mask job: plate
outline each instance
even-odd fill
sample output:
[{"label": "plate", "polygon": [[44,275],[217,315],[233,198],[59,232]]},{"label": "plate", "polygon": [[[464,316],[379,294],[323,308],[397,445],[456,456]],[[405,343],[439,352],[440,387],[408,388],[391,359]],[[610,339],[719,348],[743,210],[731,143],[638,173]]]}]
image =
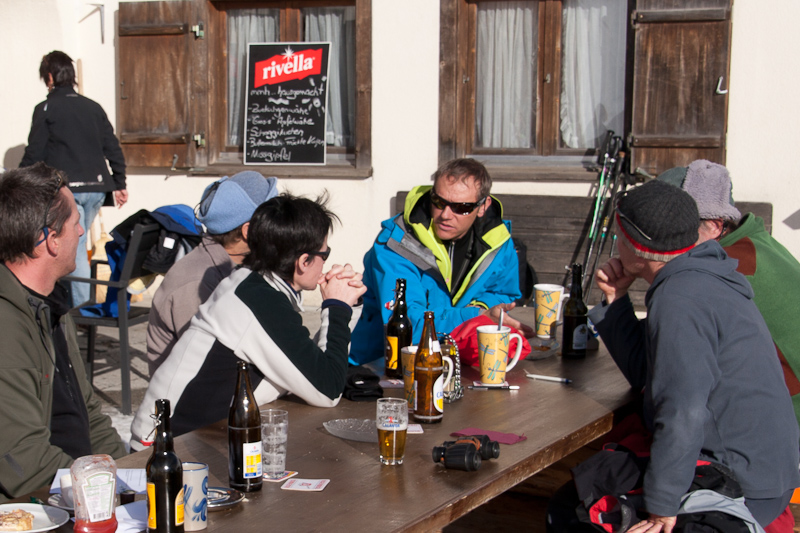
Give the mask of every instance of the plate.
[{"label": "plate", "polygon": [[238,490],[226,487],[208,487],[207,500],[208,498],[208,509],[211,511],[225,509],[240,503],[244,498],[244,494]]},{"label": "plate", "polygon": [[542,339],[538,337],[533,337],[528,340],[531,347],[531,353],[525,358],[528,360],[536,360],[548,358],[556,354],[560,349],[560,345],[555,339]]},{"label": "plate", "polygon": [[52,506],[69,511],[74,511],[73,507],[67,505],[60,493],[55,493],[57,494],[53,494],[48,498],[47,503]]},{"label": "plate", "polygon": [[351,419],[335,419],[322,423],[326,430],[335,436],[349,440],[377,443],[378,441],[376,424],[374,419]]},{"label": "plate", "polygon": [[4,504],[0,505],[0,512],[8,512],[19,509],[33,514],[34,518],[31,530],[27,530],[27,533],[34,533],[46,531],[54,529],[68,522],[70,518],[69,513],[62,509],[46,505],[36,504],[14,503],[10,504]]}]

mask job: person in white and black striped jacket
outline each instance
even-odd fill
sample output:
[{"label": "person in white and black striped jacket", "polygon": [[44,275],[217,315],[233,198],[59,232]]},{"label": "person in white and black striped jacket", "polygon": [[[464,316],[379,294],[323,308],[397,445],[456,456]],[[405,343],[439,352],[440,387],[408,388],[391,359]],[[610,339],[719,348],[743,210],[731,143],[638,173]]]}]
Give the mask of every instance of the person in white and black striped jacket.
[{"label": "person in white and black striped jacket", "polygon": [[[315,201],[283,194],[261,205],[253,215],[248,236],[250,251],[243,265],[222,282],[192,320],[191,325],[153,376],[143,401],[132,423],[131,448],[139,450],[153,427],[151,416],[156,398],[168,398],[173,406],[172,427],[175,437],[227,417],[236,379],[236,362],[240,359],[252,364],[250,378],[258,404],[268,403],[287,393],[295,394],[314,406],[331,407],[338,404],[345,386],[351,328],[360,316],[360,297],[366,290],[359,275],[349,266],[334,265],[329,272],[323,274],[323,265],[330,252],[326,241],[336,215],[327,210],[324,198]],[[314,340],[302,323],[302,290],[312,290],[319,285],[322,294],[321,327]]]}]

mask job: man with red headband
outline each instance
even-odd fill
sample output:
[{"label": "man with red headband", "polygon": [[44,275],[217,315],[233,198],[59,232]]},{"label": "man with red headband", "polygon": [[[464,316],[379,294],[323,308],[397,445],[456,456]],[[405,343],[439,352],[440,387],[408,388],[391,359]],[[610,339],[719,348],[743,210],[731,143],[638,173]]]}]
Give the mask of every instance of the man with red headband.
[{"label": "man with red headband", "polygon": [[[794,488],[800,485],[798,470],[798,427],[769,332],[753,300],[753,291],[744,276],[736,271],[736,264],[713,239],[698,245],[700,220],[696,204],[689,194],[664,182],[653,181],[627,192],[617,203],[616,217],[619,254],[597,271],[597,282],[605,301],[588,313],[609,351],[633,388],[644,392],[644,424],[652,433],[651,455],[643,480],[644,508],[650,517],[628,530],[635,533],[674,530],[677,514],[686,513],[682,500],[693,480],[698,459],[720,464],[732,471],[742,490],[747,507],[760,525],[767,526],[786,509]],[[651,284],[646,295],[647,319],[638,321],[626,291],[637,276]]]}]

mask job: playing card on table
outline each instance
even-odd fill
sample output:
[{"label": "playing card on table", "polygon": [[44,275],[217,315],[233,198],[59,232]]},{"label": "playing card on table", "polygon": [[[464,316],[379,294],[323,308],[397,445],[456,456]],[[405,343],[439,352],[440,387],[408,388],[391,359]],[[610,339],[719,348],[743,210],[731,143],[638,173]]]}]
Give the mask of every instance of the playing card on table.
[{"label": "playing card on table", "polygon": [[330,481],[329,479],[306,479],[295,478],[287,480],[281,488],[285,490],[310,491],[322,491]]}]

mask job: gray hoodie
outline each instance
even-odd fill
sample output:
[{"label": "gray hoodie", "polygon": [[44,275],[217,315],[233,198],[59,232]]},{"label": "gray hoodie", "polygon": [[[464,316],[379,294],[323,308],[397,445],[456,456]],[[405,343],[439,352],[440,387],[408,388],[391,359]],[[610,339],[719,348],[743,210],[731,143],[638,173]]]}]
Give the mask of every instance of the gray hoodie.
[{"label": "gray hoodie", "polygon": [[770,334],[752,299],[752,289],[744,277],[735,271],[737,260],[729,259],[717,242],[709,241],[670,261],[659,271],[646,295],[648,319],[637,321],[629,298],[623,298],[604,308],[598,306],[589,314],[604,342],[620,368],[634,388],[644,387],[644,413],[646,423],[653,432],[651,460],[644,479],[645,506],[648,512],[673,517],[693,477],[696,460],[703,457],[722,463],[733,470],[747,498],[767,499],[779,497],[800,484],[797,424]]}]

